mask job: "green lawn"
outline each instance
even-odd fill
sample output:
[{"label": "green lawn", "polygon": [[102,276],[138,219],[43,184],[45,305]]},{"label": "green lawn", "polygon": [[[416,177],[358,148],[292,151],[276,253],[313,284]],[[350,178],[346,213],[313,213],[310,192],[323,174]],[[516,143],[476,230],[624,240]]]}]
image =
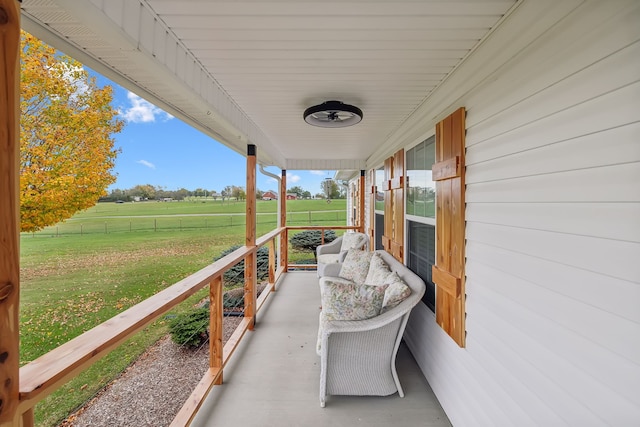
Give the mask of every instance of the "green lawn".
[{"label": "green lawn", "polygon": [[[35,236],[58,236],[72,234],[104,234],[130,232],[169,230],[209,229],[213,230],[233,227],[243,231],[245,223],[244,218],[245,202],[227,201],[223,202],[210,200],[195,202],[161,202],[101,203],[76,215],[70,219],[33,234]],[[323,200],[294,200],[287,203],[287,223],[294,225],[319,225],[341,221],[346,222],[346,200],[333,200],[331,204]],[[257,201],[257,221],[259,225],[275,227],[277,219],[277,201]]]},{"label": "green lawn", "polygon": [[[226,248],[244,241],[244,216],[234,216],[234,225],[204,228],[186,227],[190,220],[201,219],[203,214],[244,212],[244,203],[223,203],[218,202],[201,203],[179,202],[158,203],[154,202],[117,204],[113,203],[100,204],[57,226],[60,231],[73,224],[99,222],[104,228],[105,216],[110,216],[107,231],[87,233],[59,232],[57,237],[50,232],[24,233],[21,237],[21,364],[25,364],[45,353],[207,265]],[[40,426],[55,426],[75,408],[91,397],[127,366],[150,345],[167,333],[166,319],[162,316],[146,329],[36,406],[36,424]],[[331,202],[317,201],[288,201],[289,215],[296,225],[309,224],[309,217],[314,225],[345,225],[345,200]],[[172,215],[171,220],[182,220],[183,227],[161,227],[129,231],[130,217],[155,216],[160,219],[164,208],[164,215]],[[258,202],[258,213],[273,209],[273,222],[259,221],[257,232],[261,236],[274,228],[276,201]],[[187,310],[208,293],[204,290],[177,308],[176,312]],[[311,255],[292,252],[292,262]],[[327,212],[342,209],[342,212]],[[212,221],[217,217],[207,217]]]}]

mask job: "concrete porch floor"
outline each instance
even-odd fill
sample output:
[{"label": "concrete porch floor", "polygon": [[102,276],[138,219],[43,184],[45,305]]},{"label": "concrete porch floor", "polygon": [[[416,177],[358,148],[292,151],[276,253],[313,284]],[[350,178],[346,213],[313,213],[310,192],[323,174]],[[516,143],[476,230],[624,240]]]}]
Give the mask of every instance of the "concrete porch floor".
[{"label": "concrete porch floor", "polygon": [[267,301],[259,313],[255,330],[247,333],[224,371],[224,384],[213,389],[193,422],[192,426],[351,426],[355,425],[370,426],[450,426],[448,419],[407,348],[402,344],[397,359],[397,370],[406,396],[402,399],[396,394],[384,397],[329,396],[325,409],[319,406],[319,358],[315,351],[320,301],[318,282],[315,272],[290,272],[280,280],[277,291]]}]

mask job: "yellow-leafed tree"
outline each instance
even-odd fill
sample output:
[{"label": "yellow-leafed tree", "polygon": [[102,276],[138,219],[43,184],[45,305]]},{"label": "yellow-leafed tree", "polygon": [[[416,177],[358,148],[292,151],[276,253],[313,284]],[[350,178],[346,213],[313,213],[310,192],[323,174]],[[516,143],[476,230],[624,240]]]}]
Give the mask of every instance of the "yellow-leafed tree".
[{"label": "yellow-leafed tree", "polygon": [[68,218],[80,210],[93,206],[101,196],[105,195],[107,186],[115,181],[115,176],[111,173],[118,150],[114,149],[113,134],[121,131],[124,123],[118,119],[118,111],[110,106],[113,96],[111,86],[100,88],[79,62],[57,51],[26,32],[21,32],[20,165],[20,209],[22,231],[35,231]]}]

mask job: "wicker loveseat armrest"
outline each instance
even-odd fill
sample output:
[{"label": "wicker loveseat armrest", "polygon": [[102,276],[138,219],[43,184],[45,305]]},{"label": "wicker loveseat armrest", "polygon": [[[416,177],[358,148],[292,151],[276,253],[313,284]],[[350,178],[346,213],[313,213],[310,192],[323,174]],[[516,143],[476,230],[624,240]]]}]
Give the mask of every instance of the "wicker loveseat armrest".
[{"label": "wicker loveseat armrest", "polygon": [[331,242],[316,247],[316,255],[331,254],[335,254],[339,253],[341,248],[342,242],[342,235]]}]

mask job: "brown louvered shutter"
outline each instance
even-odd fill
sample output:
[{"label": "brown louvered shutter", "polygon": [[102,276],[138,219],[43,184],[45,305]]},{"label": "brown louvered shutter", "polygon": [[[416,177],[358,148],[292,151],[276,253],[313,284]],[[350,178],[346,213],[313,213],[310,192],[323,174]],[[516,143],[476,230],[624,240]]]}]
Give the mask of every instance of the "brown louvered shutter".
[{"label": "brown louvered shutter", "polygon": [[377,185],[380,184],[375,182],[375,169],[371,169],[369,172],[370,179],[369,181],[371,185],[370,190],[369,198],[370,202],[369,215],[369,224],[368,233],[370,240],[370,250],[375,250],[375,213],[376,196],[377,192]]},{"label": "brown louvered shutter", "polygon": [[384,188],[385,207],[384,225],[383,245],[385,250],[393,255],[399,262],[404,262],[404,172],[404,150],[400,150],[391,157],[386,159],[384,164],[385,176]]},{"label": "brown louvered shutter", "polygon": [[436,161],[432,169],[433,179],[436,183],[436,264],[432,269],[433,281],[436,285],[436,322],[463,348],[465,344],[465,275],[464,271],[465,255],[465,182],[464,178],[465,168],[465,109],[461,108],[436,125]]}]

